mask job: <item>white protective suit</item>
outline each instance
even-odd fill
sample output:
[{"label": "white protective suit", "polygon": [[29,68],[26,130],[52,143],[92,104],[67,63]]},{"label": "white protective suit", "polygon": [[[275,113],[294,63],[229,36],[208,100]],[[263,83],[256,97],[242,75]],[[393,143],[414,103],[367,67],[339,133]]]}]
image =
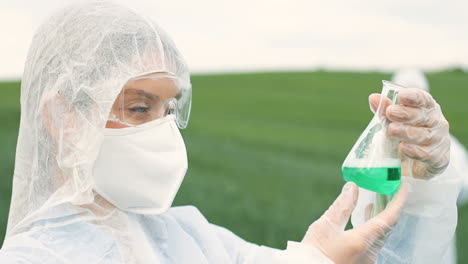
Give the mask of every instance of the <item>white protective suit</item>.
[{"label": "white protective suit", "polygon": [[[450,162],[448,168],[440,175],[435,180],[456,179],[463,181],[463,187],[457,202],[462,205],[468,201],[468,152],[464,146],[452,135],[450,137],[451,142],[450,155]],[[412,69],[402,69],[398,71],[393,75],[392,80],[394,82],[402,85],[408,87],[418,88],[430,92],[429,83],[423,72],[417,69]],[[450,244],[441,263],[448,264],[452,264],[456,263],[456,250],[455,237]]]},{"label": "white protective suit", "polygon": [[[124,212],[111,206],[93,191],[93,167],[103,139],[102,130],[108,118],[111,107],[120,90],[128,79],[150,72],[170,72],[176,74],[181,81],[189,83],[189,71],[182,57],[166,34],[154,23],[127,9],[106,1],[96,1],[73,5],[58,12],[41,26],[34,38],[28,55],[21,88],[21,121],[17,148],[12,197],[6,238],[0,253],[0,264],[17,263],[209,263],[316,263],[325,264],[333,262],[311,248],[305,248],[290,242],[286,251],[256,245],[244,241],[226,229],[210,224],[196,208],[188,206],[172,208],[162,215],[143,215]],[[439,183],[430,181],[415,185],[404,215],[392,234],[379,259],[379,263],[436,263],[426,256],[437,255],[445,251],[441,246],[452,236],[456,220],[455,196],[456,190],[455,180],[444,180]]]}]

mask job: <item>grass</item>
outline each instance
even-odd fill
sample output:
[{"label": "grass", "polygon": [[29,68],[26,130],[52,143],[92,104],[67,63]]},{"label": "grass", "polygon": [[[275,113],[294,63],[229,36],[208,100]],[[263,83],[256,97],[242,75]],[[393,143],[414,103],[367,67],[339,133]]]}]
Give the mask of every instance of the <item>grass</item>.
[{"label": "grass", "polygon": [[[189,126],[183,133],[189,155],[189,171],[175,201],[175,205],[190,204],[196,205],[209,221],[228,228],[247,240],[268,246],[284,248],[287,240],[300,240],[308,226],[324,212],[340,191],[343,181],[340,175],[340,168],[344,158],[372,116],[367,103],[368,94],[381,90],[381,80],[390,78],[389,74],[377,73],[322,72],[298,72],[214,75],[197,75],[192,78],[194,88],[193,109]],[[16,140],[19,121],[19,83],[3,83],[0,87],[0,147],[0,181],[0,237],[4,234],[8,210]],[[447,118],[451,123],[451,132],[463,143],[468,145],[468,124],[466,120],[468,112],[465,101],[468,95],[468,75],[461,72],[441,72],[428,75],[432,93],[441,105]],[[460,208],[459,225],[457,233],[459,248],[468,243],[468,206]],[[459,263],[468,263],[468,252],[459,249]]]}]

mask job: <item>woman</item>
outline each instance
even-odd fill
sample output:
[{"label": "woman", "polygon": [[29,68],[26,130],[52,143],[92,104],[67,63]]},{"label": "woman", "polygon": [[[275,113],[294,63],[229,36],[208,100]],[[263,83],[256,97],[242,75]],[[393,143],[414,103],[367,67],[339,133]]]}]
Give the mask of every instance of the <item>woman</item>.
[{"label": "woman", "polygon": [[[191,88],[188,68],[174,44],[156,24],[130,10],[106,1],[95,1],[82,4],[76,4],[59,11],[42,25],[35,36],[28,56],[22,83],[20,132],[18,140],[12,198],[6,239],[0,254],[0,263],[371,263],[375,261],[384,239],[397,220],[406,199],[406,187],[402,187],[392,203],[385,211],[356,229],[343,231],[357,200],[357,187],[351,183],[346,184],[342,193],[322,217],[312,224],[301,243],[290,242],[284,251],[255,245],[244,241],[225,229],[209,223],[195,207],[169,208],[187,170],[187,158],[184,143],[178,129],[187,126],[191,103]],[[427,162],[427,168],[443,168],[448,159],[438,162]]]}]

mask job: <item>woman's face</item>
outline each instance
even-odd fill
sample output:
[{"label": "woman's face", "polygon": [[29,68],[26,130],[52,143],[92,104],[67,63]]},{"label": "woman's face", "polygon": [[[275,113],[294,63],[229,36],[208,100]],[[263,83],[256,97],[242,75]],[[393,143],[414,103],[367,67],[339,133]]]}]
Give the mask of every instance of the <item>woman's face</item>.
[{"label": "woman's face", "polygon": [[180,91],[177,85],[176,79],[163,73],[152,73],[141,77],[129,80],[125,85],[112,106],[111,113],[112,120],[108,120],[106,124],[106,128],[124,128],[133,125],[140,125],[165,116],[169,112],[168,100],[177,97]]}]

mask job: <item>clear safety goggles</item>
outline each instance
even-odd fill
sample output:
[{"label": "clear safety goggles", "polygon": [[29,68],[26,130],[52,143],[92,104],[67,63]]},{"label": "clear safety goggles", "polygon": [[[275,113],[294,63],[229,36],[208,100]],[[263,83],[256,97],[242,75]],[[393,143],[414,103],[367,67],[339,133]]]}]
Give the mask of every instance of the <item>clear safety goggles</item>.
[{"label": "clear safety goggles", "polygon": [[116,122],[125,126],[138,126],[155,120],[161,118],[170,114],[175,115],[178,127],[182,129],[187,127],[190,114],[191,102],[191,86],[189,82],[185,83],[180,80],[175,74],[158,72],[144,75],[132,78],[127,81],[119,94],[112,107],[109,119],[110,122]]}]

